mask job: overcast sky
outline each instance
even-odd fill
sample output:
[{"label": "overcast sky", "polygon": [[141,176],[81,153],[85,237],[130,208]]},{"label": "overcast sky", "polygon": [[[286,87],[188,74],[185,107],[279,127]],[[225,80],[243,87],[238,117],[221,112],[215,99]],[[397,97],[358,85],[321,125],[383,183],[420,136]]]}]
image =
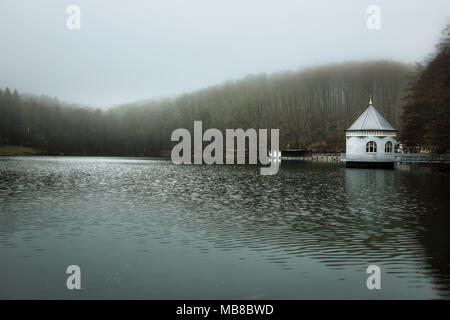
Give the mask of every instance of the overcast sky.
[{"label": "overcast sky", "polygon": [[[408,1],[355,0],[351,1],[247,0],[153,0],[146,1],[112,0],[0,0],[0,87],[17,88],[20,92],[55,96],[64,101],[100,106],[106,106],[150,98],[177,94],[240,78],[251,73],[269,73],[285,70],[294,70],[307,66],[353,60],[388,58],[409,63],[420,61],[433,50],[443,28],[450,20],[450,0]],[[81,30],[69,30],[66,25],[67,7],[73,3],[81,8]],[[381,30],[367,29],[367,7],[374,4],[381,8]]]}]

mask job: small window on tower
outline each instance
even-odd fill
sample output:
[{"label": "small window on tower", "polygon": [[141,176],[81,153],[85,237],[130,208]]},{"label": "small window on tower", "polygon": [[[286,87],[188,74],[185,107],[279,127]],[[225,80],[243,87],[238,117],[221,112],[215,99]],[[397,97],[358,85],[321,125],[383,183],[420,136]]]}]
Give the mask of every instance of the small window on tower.
[{"label": "small window on tower", "polygon": [[385,153],[392,153],[392,142],[388,141],[387,143],[386,141],[385,148]]},{"label": "small window on tower", "polygon": [[376,153],[377,151],[377,146],[375,142],[373,141],[369,141],[366,145],[366,152],[369,153]]}]

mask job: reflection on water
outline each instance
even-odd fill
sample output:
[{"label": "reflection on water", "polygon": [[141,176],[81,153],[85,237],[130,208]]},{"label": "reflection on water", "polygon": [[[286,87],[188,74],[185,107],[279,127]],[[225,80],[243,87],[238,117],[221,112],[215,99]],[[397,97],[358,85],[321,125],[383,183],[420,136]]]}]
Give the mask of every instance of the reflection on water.
[{"label": "reflection on water", "polygon": [[[450,298],[449,176],[408,167],[393,171],[383,170],[349,169],[334,164],[283,163],[276,176],[260,176],[257,166],[175,166],[169,161],[123,158],[27,158],[0,158],[0,298],[293,298]],[[65,289],[65,267],[75,263],[82,268],[82,291],[75,292]],[[369,291],[366,287],[366,267],[375,263],[382,268],[382,289]]]}]

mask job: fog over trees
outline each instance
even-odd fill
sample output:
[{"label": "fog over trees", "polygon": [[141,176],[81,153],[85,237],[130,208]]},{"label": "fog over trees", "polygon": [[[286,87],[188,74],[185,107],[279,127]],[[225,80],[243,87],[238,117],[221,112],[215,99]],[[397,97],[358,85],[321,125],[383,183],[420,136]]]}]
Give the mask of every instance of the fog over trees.
[{"label": "fog over trees", "polygon": [[0,144],[31,146],[48,154],[81,155],[158,156],[171,149],[174,143],[170,141],[171,132],[178,127],[192,130],[194,120],[203,120],[203,129],[218,128],[224,133],[226,128],[280,129],[280,146],[295,148],[300,147],[315,151],[339,152],[345,149],[345,130],[366,107],[371,95],[375,107],[395,127],[399,125],[402,102],[413,71],[412,67],[398,62],[383,60],[381,61],[351,62],[303,69],[295,72],[285,72],[269,75],[252,75],[240,80],[225,83],[168,99],[133,103],[103,110],[66,104],[50,98],[22,95],[7,88],[0,90]]}]

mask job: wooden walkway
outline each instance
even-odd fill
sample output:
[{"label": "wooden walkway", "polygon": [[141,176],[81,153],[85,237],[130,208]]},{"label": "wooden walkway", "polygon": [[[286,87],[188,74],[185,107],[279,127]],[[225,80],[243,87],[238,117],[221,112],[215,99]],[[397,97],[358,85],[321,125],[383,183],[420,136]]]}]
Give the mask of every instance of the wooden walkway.
[{"label": "wooden walkway", "polygon": [[[450,154],[437,154],[415,153],[394,153],[394,162],[399,163],[450,163]],[[282,160],[305,161],[330,162],[335,162],[346,161],[346,154],[344,153],[339,154],[327,153],[320,153],[307,156],[299,157],[288,157],[282,156],[281,158]]]}]

